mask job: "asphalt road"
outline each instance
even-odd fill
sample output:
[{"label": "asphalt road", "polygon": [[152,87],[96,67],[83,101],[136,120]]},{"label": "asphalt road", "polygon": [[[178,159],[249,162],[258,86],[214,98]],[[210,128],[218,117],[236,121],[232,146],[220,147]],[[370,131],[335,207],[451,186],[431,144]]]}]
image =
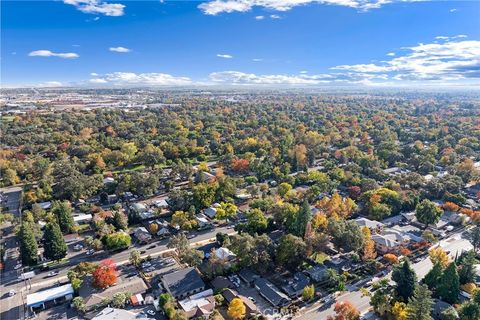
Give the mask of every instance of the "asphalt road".
[{"label": "asphalt road", "polygon": [[[464,236],[464,232],[456,234],[453,234],[444,240],[440,241],[437,245],[450,252],[450,257],[453,259],[457,253],[459,254],[463,251],[472,249],[473,248],[471,244]],[[310,320],[327,319],[327,317],[334,314],[334,303],[325,306],[320,303],[316,303],[311,306],[301,310],[301,315],[295,318],[298,320]],[[369,297],[364,297],[360,291],[360,288],[350,287],[347,292],[338,297],[335,301],[349,301],[359,310],[362,315],[368,312],[370,308],[369,301]],[[424,259],[411,265],[416,273],[419,280],[421,280],[429,271],[433,266],[427,255]],[[384,277],[390,279],[391,272]],[[377,281],[382,278],[376,278],[372,281]]]},{"label": "asphalt road", "polygon": [[[5,271],[2,275],[0,290],[0,319],[5,320],[11,320],[24,319],[24,301],[26,301],[26,295],[40,290],[44,288],[48,288],[68,281],[67,275],[68,270],[80,262],[84,261],[97,262],[107,258],[114,260],[119,266],[128,263],[130,253],[133,248],[116,253],[112,255],[107,252],[100,252],[90,256],[86,255],[85,250],[71,257],[68,265],[55,269],[59,274],[53,277],[47,278],[47,272],[41,272],[28,281],[22,281],[17,279],[21,272],[13,269],[18,258],[17,246],[15,237],[12,235],[4,240],[5,246],[12,255],[7,257]],[[196,232],[196,236],[188,241],[193,246],[199,246],[210,242],[215,239],[216,234],[219,232],[231,234],[236,232],[232,228],[226,227],[220,227],[210,230]],[[165,239],[140,246],[135,246],[134,248],[141,251],[145,251],[142,256],[158,256],[170,250],[167,247],[168,239]],[[9,296],[9,291],[13,289],[17,294],[12,297]],[[146,249],[154,245],[154,248]]]}]

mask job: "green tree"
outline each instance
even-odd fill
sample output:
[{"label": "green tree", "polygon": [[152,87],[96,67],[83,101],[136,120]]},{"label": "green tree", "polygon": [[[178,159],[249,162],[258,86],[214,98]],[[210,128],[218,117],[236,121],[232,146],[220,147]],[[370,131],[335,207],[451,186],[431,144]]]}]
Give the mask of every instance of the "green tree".
[{"label": "green tree", "polygon": [[294,222],[291,229],[292,229],[292,233],[299,237],[303,237],[305,236],[306,228],[307,224],[311,221],[312,217],[310,207],[307,201],[305,200],[302,204]]},{"label": "green tree", "polygon": [[167,245],[167,248],[172,248],[176,249],[178,254],[180,254],[185,251],[189,248],[189,242],[185,234],[181,233],[171,237]]},{"label": "green tree", "polygon": [[135,249],[131,251],[130,254],[129,260],[131,264],[138,268],[140,265],[142,261],[142,258],[139,250]]},{"label": "green tree", "polygon": [[425,224],[425,228],[430,224],[434,224],[434,223],[438,222],[443,212],[443,210],[434,203],[428,199],[424,199],[423,201],[419,203],[416,207],[416,217],[418,221],[424,224]]},{"label": "green tree", "polygon": [[165,159],[164,155],[161,149],[157,147],[152,144],[148,144],[138,153],[137,157],[138,161],[142,162],[144,164],[153,168],[157,164],[164,163]]},{"label": "green tree", "polygon": [[291,234],[287,234],[280,239],[279,245],[277,249],[277,253],[276,258],[278,263],[289,268],[294,269],[302,263],[306,256],[306,251],[307,247],[305,243],[302,239]]},{"label": "green tree", "polygon": [[193,267],[197,267],[200,266],[204,258],[204,253],[203,251],[191,248],[188,248],[188,249],[180,253],[179,254],[179,258],[181,262]]},{"label": "green tree", "polygon": [[464,284],[471,283],[475,282],[475,266],[474,266],[476,262],[475,255],[475,251],[471,250],[467,252],[463,252],[459,259],[458,258],[459,268],[458,272],[459,274],[459,278],[460,284]]},{"label": "green tree", "polygon": [[471,242],[475,252],[478,253],[478,252],[480,248],[480,225],[478,225],[471,230],[469,238],[470,242]]},{"label": "green tree", "polygon": [[267,228],[268,223],[267,219],[264,214],[260,209],[251,209],[247,212],[247,216],[246,231],[251,234],[260,233],[264,232]]},{"label": "green tree", "polygon": [[418,285],[415,289],[413,295],[409,300],[407,310],[408,316],[408,320],[432,320],[431,314],[431,310],[434,303],[431,297],[431,293],[426,285]]},{"label": "green tree", "polygon": [[81,313],[85,313],[87,309],[83,298],[81,297],[74,297],[72,301],[73,306],[77,311]]},{"label": "green tree", "polygon": [[358,252],[363,246],[364,236],[362,230],[356,222],[352,220],[341,220],[329,219],[328,224],[329,233],[332,237],[332,241],[337,247],[342,248],[347,252],[352,251]]},{"label": "green tree", "polygon": [[459,312],[460,320],[476,320],[480,319],[480,304],[477,303],[473,301],[470,301],[465,303],[460,307]]},{"label": "green tree", "polygon": [[436,262],[438,263],[435,263],[431,270],[427,273],[423,280],[423,281],[432,292],[436,292],[436,291],[438,284],[443,272],[443,268],[441,264],[442,263]]},{"label": "green tree", "polygon": [[129,234],[123,231],[119,231],[109,234],[108,234],[102,237],[102,242],[106,249],[113,250],[117,250],[126,248],[130,246],[131,244],[131,238]]},{"label": "green tree", "polygon": [[64,201],[60,202],[55,200],[52,205],[52,212],[55,216],[62,232],[65,234],[71,232],[74,226],[74,221],[72,213],[72,209],[68,201]]},{"label": "green tree", "polygon": [[215,201],[215,197],[217,186],[216,184],[203,183],[199,183],[192,188],[194,206],[198,209],[209,207]]},{"label": "green tree", "polygon": [[451,262],[448,266],[443,273],[439,280],[436,294],[443,300],[451,304],[458,302],[458,296],[460,292],[460,287],[459,276],[457,271],[457,267],[455,262]]},{"label": "green tree", "polygon": [[116,230],[120,230],[127,231],[128,229],[128,218],[126,214],[118,210],[117,210],[113,212],[112,223],[115,226]]},{"label": "green tree", "polygon": [[292,186],[288,183],[286,182],[282,182],[284,183],[279,184],[277,190],[279,195],[283,198],[292,190]]},{"label": "green tree", "polygon": [[34,233],[33,229],[30,223],[22,222],[20,229],[19,235],[21,256],[22,263],[25,265],[34,265],[37,263],[38,255],[38,245]]},{"label": "green tree", "polygon": [[111,303],[114,308],[122,308],[124,307],[127,300],[130,295],[128,293],[118,292],[114,294],[112,298]]},{"label": "green tree", "polygon": [[314,298],[315,294],[315,288],[313,284],[311,285],[309,285],[305,286],[302,292],[302,298],[306,301],[312,300]]},{"label": "green tree", "polygon": [[415,288],[417,281],[416,275],[414,271],[411,267],[408,259],[405,259],[403,263],[395,266],[392,275],[392,280],[396,282],[395,290],[396,294],[400,299],[407,302],[409,298],[413,296]]},{"label": "green tree", "polygon": [[59,260],[65,257],[67,253],[68,249],[63,237],[61,230],[56,221],[50,221],[45,226],[43,239],[44,249],[44,255],[47,259],[54,260]]},{"label": "green tree", "polygon": [[226,221],[231,218],[235,217],[237,215],[237,211],[238,209],[236,205],[231,203],[225,202],[221,202],[220,204],[220,208],[217,209],[217,212],[214,219],[221,220],[225,219]]}]

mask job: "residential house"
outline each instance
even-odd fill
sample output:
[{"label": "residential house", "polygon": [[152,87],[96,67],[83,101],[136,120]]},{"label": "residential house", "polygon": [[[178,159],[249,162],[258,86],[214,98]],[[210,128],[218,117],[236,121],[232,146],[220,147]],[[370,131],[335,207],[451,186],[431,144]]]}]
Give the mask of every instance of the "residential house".
[{"label": "residential house", "polygon": [[218,210],[214,207],[212,206],[207,208],[206,208],[203,213],[211,219],[214,219],[216,215],[217,211]]},{"label": "residential house", "polygon": [[258,274],[254,273],[251,269],[246,268],[239,271],[238,275],[240,278],[241,279],[250,286],[253,287],[256,279],[260,277]]},{"label": "residential house", "polygon": [[306,270],[305,272],[310,279],[314,282],[320,282],[324,281],[328,279],[328,271],[327,273],[328,268],[324,265],[318,265],[318,264],[311,268]]},{"label": "residential house", "polygon": [[117,278],[117,283],[114,285],[103,290],[92,287],[92,278],[90,277],[85,278],[79,290],[79,294],[84,300],[87,310],[91,310],[100,305],[105,301],[110,299],[117,293],[128,293],[133,296],[139,294],[144,295],[149,287],[145,283],[142,278],[135,276],[136,277],[125,278],[121,277]]},{"label": "residential house", "polygon": [[198,226],[198,227],[200,230],[204,230],[209,229],[214,227],[213,223],[210,221],[208,219],[205,214],[197,214],[195,218],[197,222]]},{"label": "residential house", "polygon": [[367,227],[371,230],[381,230],[384,226],[384,224],[380,222],[371,220],[366,218],[361,217],[354,220],[360,227]]},{"label": "residential house", "polygon": [[195,182],[197,183],[204,182],[208,183],[212,183],[216,181],[216,176],[208,172],[202,171],[198,171],[195,176]]},{"label": "residential house", "polygon": [[186,314],[189,319],[195,318],[208,317],[208,315],[212,313],[215,308],[215,300],[212,289],[209,289],[190,296],[184,299],[179,301],[179,305]]},{"label": "residential house", "polygon": [[234,299],[236,298],[240,298],[244,304],[246,309],[245,316],[248,318],[257,314],[258,314],[258,310],[255,304],[251,300],[244,296],[237,293],[235,290],[231,289],[227,289],[221,292],[226,301],[229,303]]},{"label": "residential house", "polygon": [[211,285],[215,290],[219,290],[227,288],[232,289],[235,287],[233,283],[227,278],[223,276],[217,276],[211,281]]},{"label": "residential house", "polygon": [[296,273],[295,273],[292,279],[290,279],[286,285],[282,286],[282,290],[291,298],[295,298],[301,295],[302,293],[304,288],[310,283],[309,279],[304,273],[298,272]]},{"label": "residential house", "polygon": [[148,230],[144,227],[139,227],[134,230],[134,235],[140,242],[144,243],[147,243],[151,241],[152,240],[152,236]]},{"label": "residential house", "polygon": [[[94,316],[91,320],[137,320],[138,318],[138,314],[124,309],[120,309],[108,307],[104,309],[101,312]],[[144,320],[154,320],[151,318],[141,318]]]},{"label": "residential house", "polygon": [[282,307],[288,305],[291,301],[289,297],[282,292],[275,286],[272,283],[265,279],[260,277],[256,279],[254,283],[257,290],[262,297],[263,297],[275,307]]},{"label": "residential house", "polygon": [[170,293],[174,298],[178,299],[182,299],[194,294],[201,292],[205,289],[205,284],[195,268],[189,267],[190,268],[183,269],[164,275],[161,279],[162,284],[166,291]]},{"label": "residential house", "polygon": [[236,260],[236,256],[232,251],[225,247],[221,247],[215,250],[215,254],[218,259],[222,261],[226,264],[229,264],[235,261]]}]

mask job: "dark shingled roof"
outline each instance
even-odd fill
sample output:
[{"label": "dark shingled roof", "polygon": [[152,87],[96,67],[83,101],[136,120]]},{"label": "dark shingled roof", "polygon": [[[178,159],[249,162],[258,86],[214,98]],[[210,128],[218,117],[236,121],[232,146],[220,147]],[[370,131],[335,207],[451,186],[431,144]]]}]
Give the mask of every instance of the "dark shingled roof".
[{"label": "dark shingled roof", "polygon": [[172,273],[166,274],[162,279],[162,283],[165,288],[175,297],[182,297],[187,295],[192,292],[202,290],[205,288],[205,284],[201,278],[196,270],[192,267],[184,269]]}]

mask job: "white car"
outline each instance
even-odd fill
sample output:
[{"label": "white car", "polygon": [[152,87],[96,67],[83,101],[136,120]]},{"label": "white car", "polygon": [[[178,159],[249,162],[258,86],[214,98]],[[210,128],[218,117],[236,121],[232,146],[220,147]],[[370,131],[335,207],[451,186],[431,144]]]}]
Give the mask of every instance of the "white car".
[{"label": "white car", "polygon": [[16,293],[16,291],[12,289],[12,290],[9,291],[9,296],[11,297],[15,295]]},{"label": "white car", "polygon": [[17,270],[21,268],[22,268],[22,264],[18,264],[16,265],[15,265],[14,269]]},{"label": "white car", "polygon": [[152,316],[153,316],[157,313],[155,311],[151,310],[147,310],[146,313]]},{"label": "white car", "polygon": [[79,251],[83,249],[83,246],[79,244],[76,245],[72,248],[77,251]]}]

